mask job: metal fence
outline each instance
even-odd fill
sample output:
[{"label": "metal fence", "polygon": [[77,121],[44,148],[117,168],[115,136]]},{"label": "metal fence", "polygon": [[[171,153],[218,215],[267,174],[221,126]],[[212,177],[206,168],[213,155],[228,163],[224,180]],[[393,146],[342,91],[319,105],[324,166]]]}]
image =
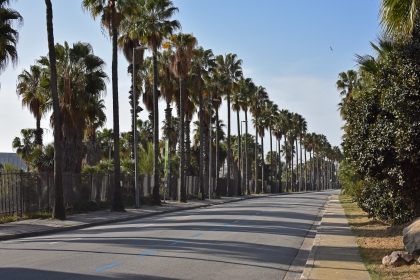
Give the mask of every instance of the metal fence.
[{"label": "metal fence", "polygon": [[[0,173],[0,215],[12,215],[16,214],[21,215],[25,213],[51,211],[54,201],[54,177],[53,173],[37,173],[20,172],[16,173]],[[90,201],[111,201],[113,196],[114,186],[114,173],[87,174],[63,173],[63,180],[64,202],[67,207],[71,207],[76,203]],[[122,173],[120,176],[120,183],[126,204],[131,205],[135,203],[134,174],[126,174]],[[139,175],[138,179],[140,192],[140,196],[147,196],[152,193],[153,179],[153,175]],[[187,194],[198,195],[198,177],[189,176],[185,179]],[[177,200],[177,177],[172,177],[165,192],[165,197],[173,200]],[[219,178],[218,185],[220,195],[227,195],[227,178]],[[230,195],[237,193],[237,186],[236,181],[231,179],[229,191]],[[273,192],[281,192],[277,182],[273,182],[270,191]],[[254,185],[254,181],[250,180],[250,190],[259,192]],[[208,196],[208,181],[206,180],[203,191]],[[264,182],[264,191],[266,191],[266,182]],[[164,184],[160,181],[160,186],[163,188]],[[212,185],[215,185],[214,178]],[[163,194],[163,189],[159,192]]]},{"label": "metal fence", "polygon": [[[0,173],[0,215],[12,215],[16,214],[21,215],[24,213],[44,211],[51,211],[54,201],[54,177],[53,173],[33,173],[21,172],[19,173]],[[112,173],[94,174],[85,174],[63,173],[63,180],[64,202],[66,206],[70,206],[77,202],[90,201],[111,201],[113,196],[113,184],[114,176]],[[134,175],[130,174],[120,174],[120,183],[122,188],[123,196],[125,201],[134,201]],[[139,181],[140,195],[145,196],[151,193],[151,188],[153,180],[152,175],[139,175]]]}]

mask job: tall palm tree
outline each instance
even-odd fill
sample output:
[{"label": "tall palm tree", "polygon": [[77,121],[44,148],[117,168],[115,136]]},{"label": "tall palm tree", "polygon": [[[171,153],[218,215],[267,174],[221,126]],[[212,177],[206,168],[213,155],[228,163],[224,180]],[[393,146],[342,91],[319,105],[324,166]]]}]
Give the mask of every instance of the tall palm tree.
[{"label": "tall palm tree", "polygon": [[[135,120],[137,120],[137,116],[140,111],[138,104],[141,91],[139,90],[138,83],[134,84],[135,80],[134,77],[136,77],[140,67],[142,66],[143,62],[144,49],[137,49],[140,45],[138,38],[132,39],[130,38],[128,33],[126,31],[123,36],[120,37],[118,41],[120,49],[121,49],[126,59],[129,64],[127,71],[131,76],[132,83],[129,92],[129,102],[131,107],[130,111],[131,115],[131,139],[130,143],[131,153],[131,158],[134,159],[134,147],[137,143],[134,143],[134,133],[136,133],[136,127]],[[134,91],[134,88],[136,93],[135,100],[133,95]],[[136,104],[136,108],[134,108],[134,104]],[[133,59],[133,54],[134,56],[134,62]],[[133,87],[136,86],[136,88]]]},{"label": "tall palm tree", "polygon": [[276,137],[277,141],[278,149],[278,159],[279,165],[278,163],[279,184],[279,190],[282,191],[282,174],[281,153],[281,138],[287,134],[288,130],[288,117],[287,119],[288,114],[290,114],[288,110],[282,109],[275,118],[274,121],[274,128],[272,134]]},{"label": "tall palm tree", "polygon": [[[211,93],[211,98],[210,102],[215,112],[215,121],[216,127],[219,127],[219,111],[221,104],[223,94],[227,91],[227,88],[230,84],[229,78],[219,69],[214,68],[208,80],[207,84]],[[214,191],[217,197],[220,197],[218,179],[220,166],[219,165],[219,161],[220,153],[219,155],[220,143],[220,138],[219,131],[220,130],[216,129],[215,142],[216,146],[215,151],[216,151],[215,164],[215,182]]]},{"label": "tall palm tree", "polygon": [[120,2],[116,0],[82,0],[82,8],[90,13],[91,17],[95,19],[99,16],[101,17],[101,26],[109,31],[109,34],[112,39],[112,83],[113,105],[113,120],[114,142],[114,185],[113,210],[116,211],[124,211],[124,206],[121,186],[120,185],[120,159],[119,136],[120,133],[119,128],[119,116],[118,93],[118,61],[117,57],[118,45],[118,31],[122,14],[118,11],[122,8],[116,5]]},{"label": "tall palm tree", "polygon": [[[194,51],[192,62],[191,71],[192,71],[191,76],[193,80],[194,88],[197,92],[199,97],[199,116],[200,138],[199,173],[199,193],[204,193],[204,149],[205,145],[204,140],[204,115],[203,100],[204,80],[209,74],[215,66],[215,62],[213,53],[211,49],[205,50],[201,47],[197,47]],[[202,195],[202,199],[204,199],[204,195]]]},{"label": "tall palm tree", "polygon": [[[311,145],[311,134],[309,133],[305,133],[303,136],[302,144],[305,151],[304,155],[305,157],[305,165],[304,163],[305,169],[305,192],[307,189],[308,178],[310,183],[312,182],[311,177],[311,171],[312,173],[311,164],[308,168],[307,162],[307,153],[309,152],[310,157],[311,155],[312,148]],[[308,176],[308,170],[309,168],[309,179]],[[312,190],[312,186],[311,184],[311,188]],[[311,158],[310,161],[311,163]]]},{"label": "tall palm tree", "polygon": [[[232,92],[231,97],[232,109],[235,113],[236,111],[237,123],[237,133],[238,137],[237,141],[238,159],[238,165],[241,170],[240,162],[241,162],[242,149],[241,140],[241,123],[239,114],[241,109],[241,105],[242,93],[238,85],[238,89]],[[241,179],[241,175],[239,171],[237,182],[237,194],[238,196],[242,195]],[[243,79],[242,77],[241,80]]]},{"label": "tall palm tree", "polygon": [[51,91],[53,102],[53,113],[56,126],[54,126],[54,176],[55,196],[52,217],[57,219],[64,220],[66,216],[64,205],[63,187],[62,180],[62,156],[61,133],[60,124],[61,126],[60,115],[59,100],[57,86],[56,56],[54,44],[53,21],[52,23],[53,13],[51,0],[45,0],[46,8],[46,15],[47,31],[49,55],[49,60],[51,61],[50,68],[50,73]]},{"label": "tall palm tree", "polygon": [[267,93],[265,88],[261,86],[258,86],[253,93],[252,98],[251,96],[252,103],[252,107],[250,108],[251,114],[252,114],[254,118],[255,136],[255,159],[254,166],[255,172],[254,170],[255,176],[254,175],[255,182],[254,187],[256,193],[258,181],[258,153],[257,149],[258,145],[258,125],[260,121],[259,119],[262,113],[262,107],[264,103],[268,100],[268,93]]},{"label": "tall palm tree", "polygon": [[227,113],[228,122],[227,131],[228,129],[227,138],[227,159],[228,163],[227,172],[227,194],[230,195],[230,173],[231,151],[231,145],[230,141],[231,129],[231,123],[230,112],[231,108],[230,101],[231,101],[230,96],[231,92],[234,90],[236,83],[241,76],[242,78],[242,60],[237,58],[236,54],[229,53],[224,57],[221,55],[217,56],[216,59],[219,70],[227,76],[230,80],[230,86],[228,86],[228,90],[226,91],[227,109],[228,115]]},{"label": "tall palm tree", "polygon": [[279,111],[277,103],[276,105],[273,101],[269,101],[265,103],[264,111],[266,111],[267,117],[266,123],[269,131],[270,143],[270,184],[272,187],[272,176],[273,172],[272,167],[273,160],[272,155],[273,157],[272,140],[272,130],[274,126],[276,117],[279,115]]},{"label": "tall palm tree", "polygon": [[260,137],[261,143],[261,173],[262,187],[261,189],[264,194],[264,182],[265,174],[264,169],[265,171],[264,152],[264,144],[263,139],[265,135],[265,130],[269,129],[271,113],[269,109],[267,109],[271,107],[270,100],[266,99],[261,105],[261,114],[259,119],[255,118],[255,127]]},{"label": "tall palm tree", "polygon": [[298,142],[297,142],[299,139],[299,150],[297,150],[297,155],[300,150],[300,164],[299,166],[298,163],[298,156],[297,158],[296,165],[298,169],[298,165],[299,167],[299,187],[299,191],[303,190],[302,189],[302,142],[303,136],[306,132],[307,128],[307,123],[306,121],[301,115],[297,114],[296,117],[296,137],[297,135],[296,142],[296,149],[298,149]]},{"label": "tall palm tree", "polygon": [[172,48],[174,52],[171,57],[170,66],[173,73],[179,80],[180,97],[179,98],[180,107],[179,136],[179,167],[180,183],[178,189],[178,202],[186,202],[186,194],[184,168],[185,167],[184,148],[185,137],[184,133],[185,99],[185,80],[188,74],[193,54],[193,51],[197,44],[197,39],[190,34],[179,33],[170,36],[168,41],[164,43],[164,48]]},{"label": "tall palm tree", "polygon": [[238,83],[237,89],[236,91],[240,92],[240,108],[244,111],[245,117],[245,154],[246,152],[245,161],[245,188],[248,195],[250,194],[249,183],[248,157],[248,112],[252,102],[251,98],[252,98],[256,90],[256,86],[255,85],[250,78],[241,78]]},{"label": "tall palm tree", "polygon": [[344,98],[349,99],[352,97],[353,91],[353,90],[356,86],[357,82],[358,74],[356,71],[352,70],[348,70],[347,72],[343,72],[339,73],[339,79],[336,83],[337,89],[338,90],[340,91],[340,95],[346,97]]},{"label": "tall palm tree", "polygon": [[185,169],[186,176],[192,176],[191,153],[191,139],[190,135],[191,127],[191,122],[194,115],[196,111],[197,104],[194,93],[192,89],[192,80],[190,76],[186,79],[185,96],[185,105],[184,109],[185,121],[184,125],[185,135],[185,160],[186,164]]},{"label": "tall palm tree", "polygon": [[159,164],[158,160],[159,154],[159,139],[158,135],[159,131],[158,86],[158,79],[157,59],[158,53],[163,41],[181,27],[180,23],[176,20],[170,20],[179,9],[174,7],[172,1],[168,0],[142,0],[140,1],[129,1],[131,7],[126,19],[123,23],[124,27],[128,31],[131,38],[137,38],[144,44],[150,48],[152,52],[153,62],[153,133],[154,159],[154,166],[153,170],[154,182],[154,186],[152,186],[153,194],[153,204],[160,204],[159,189]]},{"label": "tall palm tree", "polygon": [[22,98],[22,106],[27,106],[30,111],[36,119],[35,144],[40,147],[42,146],[42,139],[43,131],[40,126],[40,122],[44,112],[43,113],[42,107],[46,101],[46,94],[44,89],[40,85],[42,72],[40,66],[36,65],[31,65],[29,71],[24,69],[18,78],[16,89],[16,93]]},{"label": "tall palm tree", "polygon": [[19,34],[17,30],[12,27],[15,23],[19,24],[23,24],[23,19],[21,15],[16,11],[12,9],[8,8],[10,0],[0,0],[0,73],[5,70],[10,61],[14,65],[16,65],[18,61],[18,54],[16,48],[17,43],[19,38]]}]

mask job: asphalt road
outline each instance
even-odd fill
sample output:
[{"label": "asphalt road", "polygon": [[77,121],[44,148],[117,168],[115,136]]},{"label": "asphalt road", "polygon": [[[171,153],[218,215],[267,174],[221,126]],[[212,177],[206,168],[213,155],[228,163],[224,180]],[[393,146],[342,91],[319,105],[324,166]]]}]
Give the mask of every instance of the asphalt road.
[{"label": "asphalt road", "polygon": [[288,271],[292,269],[295,257],[309,252],[298,251],[331,192],[320,192],[266,197],[167,214],[125,222],[50,235],[6,241],[0,242],[0,279],[167,279],[283,279]]}]

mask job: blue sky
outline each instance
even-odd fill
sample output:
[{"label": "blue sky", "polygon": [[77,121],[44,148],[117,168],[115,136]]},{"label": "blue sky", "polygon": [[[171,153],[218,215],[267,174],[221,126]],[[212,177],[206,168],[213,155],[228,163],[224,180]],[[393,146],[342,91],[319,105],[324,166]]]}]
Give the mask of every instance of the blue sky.
[{"label": "blue sky", "polygon": [[[275,101],[281,109],[286,109],[304,116],[308,124],[308,131],[325,134],[332,145],[340,145],[342,132],[340,128],[342,124],[336,107],[340,100],[335,85],[339,72],[355,68],[354,54],[372,53],[369,44],[380,32],[378,21],[379,0],[304,0],[300,1],[286,0],[263,0],[259,1],[243,0],[172,0],[179,11],[174,17],[180,21],[183,33],[192,33],[197,37],[199,45],[212,50],[216,54],[236,53],[243,62],[244,76],[267,89],[271,100]],[[24,19],[24,24],[20,29],[20,40],[18,45],[19,63],[14,69],[11,65],[0,76],[0,126],[2,133],[0,140],[0,152],[12,152],[12,139],[19,135],[22,128],[35,128],[35,121],[26,108],[22,109],[20,101],[15,93],[17,76],[23,69],[27,69],[42,55],[46,55],[48,51],[47,44],[44,0],[19,0],[12,3],[12,7],[21,13]],[[101,32],[98,20],[94,21],[88,14],[82,11],[80,1],[51,0],[53,5],[55,42],[61,44],[65,41],[71,44],[78,41],[91,43],[95,54],[105,60],[107,64],[106,71],[111,79],[111,44],[109,38]],[[119,59],[119,87],[120,123],[121,131],[128,131],[130,127],[130,118],[128,100],[128,92],[130,80],[126,72],[128,63],[121,53]],[[112,127],[112,96],[111,85],[109,84],[105,101],[108,120],[107,127]],[[41,123],[42,127],[49,129],[45,135],[47,142],[53,140],[47,117]],[[226,104],[222,104],[220,115],[227,124],[227,111]],[[232,133],[236,134],[236,120],[233,115],[232,124]],[[147,112],[141,112],[140,118],[147,119]],[[164,104],[162,102],[160,118],[162,121]]]}]

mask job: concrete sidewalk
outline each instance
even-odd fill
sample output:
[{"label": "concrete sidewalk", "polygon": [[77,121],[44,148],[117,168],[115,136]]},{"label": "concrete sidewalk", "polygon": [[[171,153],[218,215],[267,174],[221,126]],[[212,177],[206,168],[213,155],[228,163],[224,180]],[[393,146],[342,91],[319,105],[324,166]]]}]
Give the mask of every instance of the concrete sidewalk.
[{"label": "concrete sidewalk", "polygon": [[31,219],[14,222],[0,224],[0,241],[48,234],[60,232],[119,222],[165,213],[197,208],[254,198],[269,196],[273,194],[261,194],[259,195],[250,195],[238,197],[225,197],[218,199],[204,200],[192,200],[185,203],[180,203],[168,201],[160,206],[151,206],[143,205],[138,209],[126,209],[126,212],[97,211],[80,214],[68,215],[67,220],[35,219]]},{"label": "concrete sidewalk", "polygon": [[349,225],[343,209],[338,199],[338,195],[332,195],[326,205],[325,210],[315,238],[315,240],[304,270],[300,279],[343,279],[362,280],[371,278],[362,261],[354,235]]}]

